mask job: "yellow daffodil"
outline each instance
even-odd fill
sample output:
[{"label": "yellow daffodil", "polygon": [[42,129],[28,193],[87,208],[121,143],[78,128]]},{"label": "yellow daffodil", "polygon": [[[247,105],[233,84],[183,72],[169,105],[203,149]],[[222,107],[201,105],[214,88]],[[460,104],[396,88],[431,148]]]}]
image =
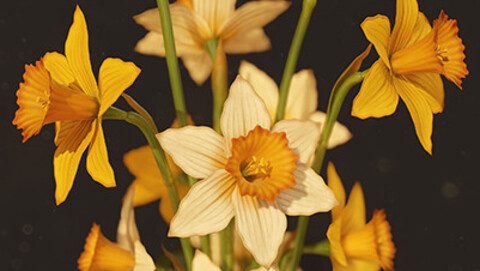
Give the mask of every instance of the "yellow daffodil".
[{"label": "yellow daffodil", "polygon": [[124,201],[121,211],[121,216],[117,231],[117,243],[110,242],[102,233],[99,225],[94,223],[88,236],[83,251],[78,260],[78,269],[81,271],[144,271],[155,270],[155,265],[152,259],[140,241],[138,230],[135,221],[134,210],[132,205],[134,193],[134,190],[129,190],[126,195]]},{"label": "yellow daffodil", "polygon": [[[217,39],[226,53],[235,54],[240,54],[265,51],[271,48],[270,40],[265,34],[263,27],[282,13],[290,6],[289,2],[281,0],[250,1],[235,10],[236,0],[181,0],[170,5],[170,9],[177,56],[182,58],[184,64],[193,80],[200,86],[208,78],[211,72],[213,63],[204,46],[206,42]],[[148,55],[165,56],[165,51],[158,9],[154,8],[146,11],[134,17],[135,21],[150,31],[144,38],[137,43],[135,50],[140,53]]]},{"label": "yellow daffodil", "polygon": [[360,183],[356,182],[350,193],[347,205],[345,203],[346,197],[343,185],[333,165],[329,163],[327,171],[328,185],[333,191],[340,204],[340,205],[332,209],[332,222],[327,231],[327,236],[330,243],[330,256],[334,271],[377,271],[382,268],[385,270],[393,270],[393,260],[396,250],[392,238],[390,225],[386,219],[384,210],[375,210],[372,218],[370,222],[366,224],[366,217],[364,196]]},{"label": "yellow daffodil", "polygon": [[294,120],[284,120],[277,123],[270,129],[272,121],[264,103],[246,80],[239,76],[232,85],[220,121],[222,136],[209,127],[200,127],[188,126],[178,129],[169,129],[157,135],[161,145],[171,156],[175,163],[187,174],[202,180],[193,185],[180,204],[178,211],[172,219],[169,236],[185,237],[210,234],[224,229],[234,216],[236,229],[244,245],[252,254],[258,263],[268,268],[274,261],[286,230],[286,215],[309,215],[330,210],[337,202],[332,192],[325,184],[322,178],[306,165],[315,151],[314,147],[318,140],[316,124],[310,121]]},{"label": "yellow daffodil", "polygon": [[[208,256],[199,250],[196,250],[192,263],[192,271],[221,271],[220,267],[214,263],[212,261]],[[250,271],[278,271],[279,269],[277,265],[275,265],[270,268],[267,269],[263,267],[260,267],[256,269],[250,269]]]},{"label": "yellow daffodil", "polygon": [[[318,123],[318,133],[321,133],[322,125],[326,120],[326,113],[317,110],[317,105],[318,95],[315,76],[312,70],[302,70],[293,75],[288,94],[284,119],[289,119],[310,120]],[[278,87],[274,80],[266,73],[247,61],[242,61],[239,68],[239,74],[249,82],[253,87],[256,93],[262,98],[273,121],[275,117],[279,94]],[[332,134],[329,140],[328,148],[330,149],[345,143],[351,139],[352,135],[346,126],[336,122],[333,129]]]},{"label": "yellow daffodil", "polygon": [[[159,211],[166,223],[169,223],[174,215],[168,191],[164,183],[163,178],[153,155],[150,147],[146,145],[130,151],[124,155],[124,164],[128,169],[136,178],[131,184],[129,189],[134,189],[135,193],[133,199],[133,207],[141,206],[157,200],[161,199],[159,206]],[[175,182],[180,199],[184,197],[188,191],[188,186]],[[169,157],[167,157],[174,178],[176,178],[180,172],[178,168],[173,163]]]},{"label": "yellow daffodil", "polygon": [[56,183],[56,189],[55,196],[57,205],[62,203],[66,198],[73,184],[81,157],[86,148],[90,145],[87,157],[87,169],[92,178],[106,187],[115,187],[114,173],[109,163],[102,125],[102,116],[109,107],[117,100],[121,93],[133,83],[141,70],[131,62],[127,62],[114,58],[107,58],[100,68],[98,86],[92,71],[89,54],[87,25],[81,9],[77,6],[74,16],[74,20],[65,43],[65,56],[56,52],[47,53],[35,66],[31,65],[26,66],[24,77],[25,83],[20,84],[20,88],[17,92],[19,108],[16,113],[13,122],[18,128],[23,130],[24,141],[39,133],[43,126],[50,123],[55,123],[56,131],[55,143],[57,147],[54,157],[54,172]]},{"label": "yellow daffodil", "polygon": [[458,28],[455,20],[451,20],[442,12],[432,28],[423,13],[419,12],[417,0],[397,0],[397,11],[395,25],[391,34],[390,31],[390,23],[387,17],[379,15],[365,19],[361,26],[367,38],[376,48],[379,58],[372,66],[361,87],[360,91],[354,100],[352,110],[352,115],[363,119],[371,117],[381,117],[390,115],[396,110],[399,95],[406,105],[409,111],[415,126],[416,133],[424,149],[431,154],[432,147],[431,136],[432,132],[433,114],[442,112],[444,107],[444,95],[443,84],[439,74],[441,74],[461,88],[461,81],[468,73],[464,62],[463,45],[461,39],[457,36]]}]

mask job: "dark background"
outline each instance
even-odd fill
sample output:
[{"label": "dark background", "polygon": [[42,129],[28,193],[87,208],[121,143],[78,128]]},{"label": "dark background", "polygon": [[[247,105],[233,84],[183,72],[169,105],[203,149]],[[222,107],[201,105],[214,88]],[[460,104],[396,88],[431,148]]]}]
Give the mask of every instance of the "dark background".
[{"label": "dark background", "polygon": [[[132,178],[122,163],[122,154],[146,143],[140,132],[124,122],[104,121],[110,160],[115,171],[118,188],[106,189],[92,180],[86,171],[84,160],[80,165],[74,185],[66,201],[58,207],[54,203],[53,152],[54,126],[50,125],[23,145],[21,135],[11,123],[17,108],[15,94],[24,71],[24,64],[33,63],[49,50],[63,52],[66,35],[71,24],[74,7],[78,3],[84,11],[89,26],[91,59],[95,75],[104,58],[111,56],[133,61],[143,70],[136,82],[127,92],[148,109],[161,129],[167,128],[173,120],[174,114],[164,59],[133,53],[134,44],[147,32],[135,23],[130,17],[156,5],[154,0],[53,1],[0,1],[0,130],[0,270],[76,270],[76,262],[93,221],[99,223],[107,237],[114,241],[119,215],[121,198]],[[470,75],[464,82],[462,92],[445,80],[445,111],[434,118],[433,156],[429,156],[421,147],[406,108],[401,101],[394,116],[363,121],[349,116],[352,101],[358,87],[349,94],[338,119],[350,128],[354,136],[350,142],[329,152],[326,159],[335,163],[348,192],[356,179],[361,181],[365,194],[369,220],[374,208],[385,208],[393,230],[394,240],[398,250],[395,260],[396,270],[438,270],[459,271],[480,270],[478,246],[480,242],[478,215],[480,186],[478,182],[479,150],[477,127],[479,122],[478,103],[480,99],[476,74],[478,59],[478,14],[480,1],[420,0],[418,5],[432,22],[442,10],[459,21],[460,33],[466,47],[467,63]],[[299,59],[298,68],[314,68],[318,84],[320,109],[325,110],[329,91],[338,76],[354,57],[368,45],[359,26],[365,17],[380,13],[388,15],[393,25],[395,10],[395,0],[319,0]],[[265,53],[245,55],[229,55],[229,82],[235,78],[240,60],[247,59],[266,71],[279,83],[285,60],[301,6],[301,0],[294,0],[291,8],[265,29],[273,44],[273,49]],[[143,242],[152,256],[161,254],[160,243],[174,249],[177,245],[176,239],[166,240],[167,228],[157,213],[157,202],[135,210]],[[198,125],[210,125],[211,96],[208,81],[201,87],[195,86],[181,65],[188,111]],[[330,214],[317,214],[311,220],[307,242],[314,242],[323,238],[330,218]],[[315,256],[304,256],[302,264],[305,270],[330,270],[328,259]],[[366,68],[378,57],[373,52],[364,64]],[[296,219],[290,219],[289,228],[294,229]],[[122,100],[115,105],[128,109]]]}]

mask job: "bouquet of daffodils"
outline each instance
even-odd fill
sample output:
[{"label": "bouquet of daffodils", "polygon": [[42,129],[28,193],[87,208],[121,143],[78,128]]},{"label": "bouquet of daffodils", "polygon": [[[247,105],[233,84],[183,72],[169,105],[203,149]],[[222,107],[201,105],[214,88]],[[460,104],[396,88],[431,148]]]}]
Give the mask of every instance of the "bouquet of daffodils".
[{"label": "bouquet of daffodils", "polygon": [[[317,111],[316,79],[312,70],[296,70],[297,60],[317,0],[304,0],[280,85],[252,63],[242,61],[233,82],[228,81],[227,54],[245,54],[269,50],[273,46],[262,28],[287,10],[292,2],[285,0],[253,0],[236,7],[236,0],[178,0],[170,4],[167,0],[157,0],[157,6],[133,17],[136,22],[149,31],[134,47],[138,53],[166,58],[176,118],[169,129],[160,131],[146,108],[124,92],[134,83],[141,70],[136,64],[116,58],[105,58],[96,77],[93,73],[90,59],[88,29],[84,14],[79,6],[75,9],[63,52],[46,52],[35,64],[27,65],[17,93],[18,108],[13,122],[22,132],[24,141],[38,134],[43,126],[54,123],[56,132],[54,142],[57,147],[53,158],[56,205],[65,203],[74,182],[83,153],[87,150],[86,169],[93,180],[107,187],[116,187],[115,175],[110,163],[102,125],[104,121],[120,120],[138,127],[149,144],[124,154],[124,164],[136,178],[125,193],[115,242],[108,240],[102,233],[100,225],[93,223],[78,261],[78,270],[132,270],[138,271],[161,270],[195,271],[210,270],[301,270],[299,263],[303,254],[328,256],[335,271],[393,270],[396,250],[385,210],[376,210],[368,222],[361,183],[355,183],[348,197],[334,165],[324,160],[326,151],[348,141],[352,136],[348,128],[336,121],[345,99],[354,86],[361,85],[353,101],[351,115],[360,119],[385,117],[394,113],[401,98],[409,112],[420,144],[431,155],[433,114],[442,112],[444,104],[443,76],[461,89],[462,79],[468,74],[462,41],[458,36],[457,22],[443,12],[432,22],[420,11],[416,0],[397,0],[394,26],[384,15],[368,16],[360,25],[370,45],[351,62],[332,87],[326,113]],[[160,199],[159,214],[169,226],[168,236],[180,240],[181,251],[164,250],[163,260],[154,260],[142,244],[135,220],[134,208]],[[193,81],[200,86],[210,77],[213,102],[212,127],[196,126],[188,115],[180,74],[179,57]],[[330,212],[331,224],[324,231],[327,238],[314,244],[304,245],[310,216]],[[287,231],[287,215],[299,217],[295,231]],[[374,50],[379,58],[370,66],[361,63]],[[121,96],[131,108],[123,109],[112,106]],[[326,180],[319,174],[326,165]]]}]

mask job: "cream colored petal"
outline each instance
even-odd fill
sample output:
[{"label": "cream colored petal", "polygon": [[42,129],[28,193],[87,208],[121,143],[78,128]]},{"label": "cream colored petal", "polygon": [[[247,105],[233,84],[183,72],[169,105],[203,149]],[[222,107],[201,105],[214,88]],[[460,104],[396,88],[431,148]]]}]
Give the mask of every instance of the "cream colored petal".
[{"label": "cream colored petal", "polygon": [[278,207],[276,203],[271,204],[264,200],[248,196],[241,196],[236,186],[232,197],[235,210],[235,222],[236,228],[242,240],[245,247],[250,251],[257,262],[261,265],[267,268],[272,265],[278,253],[279,247],[283,240],[286,229],[287,223],[285,215]]},{"label": "cream colored petal", "polygon": [[70,68],[67,60],[65,56],[59,53],[55,52],[46,53],[43,59],[45,67],[49,72],[53,79],[57,82],[65,86],[68,86],[75,81],[74,76]]},{"label": "cream colored petal", "polygon": [[154,8],[148,9],[141,13],[133,16],[134,21],[138,24],[142,26],[149,31],[154,31],[160,34],[162,33],[161,26],[160,15],[157,7]]},{"label": "cream colored petal", "polygon": [[[257,269],[253,269],[250,271],[278,271],[280,270],[278,264],[275,264],[273,265],[269,268],[267,269],[263,267],[255,268]],[[297,271],[301,271],[301,269],[299,268],[297,268]]]},{"label": "cream colored petal", "polygon": [[271,132],[285,132],[288,140],[288,147],[294,150],[296,155],[299,156],[299,162],[306,164],[310,162],[314,155],[320,136],[320,130],[317,124],[313,122],[309,121],[295,120],[283,120],[273,125]]},{"label": "cream colored petal", "polygon": [[[334,148],[340,145],[344,144],[350,140],[353,136],[349,130],[346,126],[337,121],[338,122],[335,122],[329,139],[327,148],[330,149]],[[317,111],[313,113],[313,114],[309,116],[309,120],[313,121],[319,124],[320,124],[320,131],[326,122],[326,116],[325,112]]]},{"label": "cream colored petal", "polygon": [[168,236],[184,237],[188,237],[196,235],[205,235],[219,231],[225,228],[234,216],[234,209],[232,201],[232,195],[235,185],[235,181],[230,174],[223,169],[216,171],[206,179],[200,181],[193,185],[186,196],[180,203],[178,211],[172,219]]},{"label": "cream colored petal", "polygon": [[389,46],[389,53],[390,57],[394,53],[406,47],[410,42],[412,38],[412,34],[414,33],[416,23],[420,13],[419,13],[417,0],[397,0],[396,10],[395,25],[392,31]]},{"label": "cream colored petal", "polygon": [[211,28],[214,35],[217,36],[220,32],[219,33],[220,28],[224,23],[233,13],[235,9],[235,4],[236,0],[193,0],[193,11],[203,17]]},{"label": "cream colored petal", "polygon": [[98,90],[96,81],[91,66],[88,40],[89,40],[87,27],[84,15],[79,7],[77,5],[74,15],[73,25],[70,28],[65,45],[65,54],[73,75],[83,91],[87,94],[94,97],[98,97]]},{"label": "cream colored petal", "polygon": [[210,75],[212,71],[213,65],[212,60],[205,50],[202,54],[193,54],[183,55],[182,60],[189,73],[190,76],[197,85],[201,85],[207,80]]},{"label": "cream colored petal", "polygon": [[351,114],[356,117],[363,119],[371,117],[377,117],[377,118],[390,115],[395,112],[398,102],[398,95],[392,83],[392,76],[385,65],[378,59],[372,66],[370,71],[367,75],[363,82],[359,92],[354,99]]},{"label": "cream colored petal", "polygon": [[287,190],[282,190],[275,200],[275,201],[286,214],[292,216],[309,216],[319,212],[325,212],[329,211],[334,207],[338,205],[338,203],[333,192],[325,183],[321,177],[310,168],[303,164],[298,164],[294,173],[296,178],[297,185]]},{"label": "cream colored petal", "polygon": [[133,206],[133,200],[135,192],[134,189],[128,189],[124,197],[120,215],[120,218],[117,229],[117,245],[126,250],[132,252],[135,250],[135,242],[139,240],[139,233],[136,224],[135,220],[135,216]]},{"label": "cream colored petal", "polygon": [[248,132],[258,125],[266,129],[269,129],[271,125],[271,119],[265,104],[259,96],[255,92],[251,84],[240,76],[238,76],[231,86],[229,94],[225,102],[223,111],[220,122],[222,131],[225,138],[227,156],[229,156],[231,147],[231,139],[241,136],[246,136]]},{"label": "cream colored petal", "polygon": [[336,198],[339,203],[339,205],[335,207],[331,210],[332,216],[332,220],[335,221],[339,217],[343,210],[345,205],[346,199],[346,195],[343,184],[337,172],[333,163],[329,162],[328,164],[327,171],[328,186],[331,188]]},{"label": "cream colored petal", "polygon": [[115,187],[116,185],[114,174],[113,170],[109,162],[107,149],[101,121],[95,121],[94,125],[95,129],[95,133],[92,139],[87,157],[87,162],[86,164],[87,170],[93,179],[101,184],[106,187]]},{"label": "cream colored petal", "polygon": [[443,83],[441,78],[439,74],[431,73],[424,73],[420,74],[413,74],[405,75],[408,81],[414,84],[418,89],[423,91],[423,95],[429,104],[433,113],[439,113],[443,111],[444,105],[444,92]]},{"label": "cream colored petal", "polygon": [[71,126],[67,136],[61,141],[54,155],[54,173],[56,184],[55,196],[57,205],[61,204],[66,198],[72,187],[78,168],[79,163],[83,153],[90,142],[94,133],[94,129],[92,129],[92,121],[79,121],[76,126]]},{"label": "cream colored petal", "polygon": [[390,63],[388,49],[388,45],[390,37],[390,23],[388,17],[382,15],[378,15],[374,17],[368,17],[362,22],[361,27],[366,37],[374,46],[378,54],[386,66],[390,69]]},{"label": "cream colored petal", "polygon": [[133,271],[152,271],[156,270],[156,267],[154,262],[152,258],[148,253],[142,243],[139,240],[135,242],[134,258],[135,256],[135,265],[132,270]]},{"label": "cream colored petal", "polygon": [[195,255],[192,262],[192,271],[221,271],[221,269],[211,261],[209,257],[205,254],[199,250],[198,249],[195,251]]},{"label": "cream colored petal", "polygon": [[165,57],[165,52],[163,36],[160,34],[156,32],[152,31],[150,31],[139,41],[137,43],[134,49],[135,52],[146,55],[151,55],[156,56]]},{"label": "cream colored petal", "polygon": [[429,104],[423,95],[422,90],[418,89],[415,85],[410,82],[406,80],[407,79],[402,77],[400,78],[395,78],[393,82],[397,91],[407,107],[414,124],[416,133],[424,149],[431,155],[432,149],[432,145],[431,136],[433,128],[433,114]]},{"label": "cream colored petal", "polygon": [[118,99],[122,92],[133,84],[141,70],[132,62],[124,62],[123,60],[116,58],[106,58],[100,67],[99,76],[100,104],[99,114],[100,116]]},{"label": "cream colored petal", "polygon": [[365,202],[362,188],[359,182],[356,182],[353,187],[351,191],[346,205],[342,212],[342,236],[353,231],[359,230],[365,226],[366,222],[366,217]]},{"label": "cream colored petal", "polygon": [[225,52],[231,54],[243,54],[250,53],[263,52],[268,50],[272,48],[270,40],[266,35],[262,28],[255,28],[235,36],[225,41],[223,44]]},{"label": "cream colored petal", "polygon": [[221,27],[219,32],[222,39],[226,42],[235,36],[251,30],[251,29],[260,28],[264,26],[272,21],[286,10],[290,6],[290,2],[279,0],[269,1],[265,0],[263,1],[252,1],[243,5],[235,11]]},{"label": "cream colored petal", "polygon": [[295,119],[306,120],[317,108],[317,102],[318,98],[317,87],[315,76],[312,70],[302,70],[297,73],[293,75],[291,82],[290,87],[288,94],[286,107],[285,111],[285,115],[284,119]]},{"label": "cream colored petal", "polygon": [[278,102],[278,87],[274,80],[266,73],[255,66],[251,63],[246,61],[242,61],[239,68],[239,75],[241,76],[251,84],[254,90],[260,97],[264,102],[272,120],[272,122],[275,118],[276,110]]},{"label": "cream colored petal", "polygon": [[182,128],[171,128],[161,133],[157,134],[157,138],[164,149],[172,158],[177,165],[187,174],[196,178],[203,179],[209,176],[215,171],[224,167],[228,158],[225,155],[224,141],[222,137],[212,129],[208,127],[187,126]]}]

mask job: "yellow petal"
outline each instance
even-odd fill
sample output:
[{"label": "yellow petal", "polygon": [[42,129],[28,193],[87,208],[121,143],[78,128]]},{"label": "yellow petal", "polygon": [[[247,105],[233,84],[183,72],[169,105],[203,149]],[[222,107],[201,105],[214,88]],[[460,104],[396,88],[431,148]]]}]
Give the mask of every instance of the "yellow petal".
[{"label": "yellow petal", "polygon": [[391,115],[396,109],[398,102],[398,96],[392,83],[392,76],[382,61],[378,60],[372,65],[370,72],[367,75],[363,82],[359,92],[353,102],[352,110],[351,114],[359,118],[364,119],[370,117],[381,117]]},{"label": "yellow petal", "polygon": [[374,46],[378,54],[386,66],[390,69],[390,63],[388,51],[388,45],[390,37],[390,24],[389,19],[385,16],[381,15],[377,15],[374,17],[368,17],[362,22],[361,27],[366,37]]},{"label": "yellow petal", "polygon": [[[135,52],[146,55],[151,55],[156,56],[165,57],[165,52],[163,35],[153,31],[149,31],[140,41],[138,41],[134,49]],[[178,49],[178,46],[176,46],[176,49]]]},{"label": "yellow petal", "polygon": [[342,212],[342,236],[350,232],[358,230],[362,228],[366,223],[366,219],[365,202],[362,188],[359,182],[356,182],[353,187],[351,191],[346,205]]},{"label": "yellow petal", "polygon": [[44,64],[46,68],[50,73],[50,74],[55,81],[65,86],[68,86],[75,81],[74,76],[69,66],[69,64],[65,56],[56,52],[50,52],[45,54],[44,59]]},{"label": "yellow petal", "polygon": [[416,133],[424,149],[430,154],[432,150],[432,145],[431,138],[433,122],[433,115],[429,105],[422,92],[422,90],[420,90],[413,84],[403,77],[395,78],[393,81],[395,88],[407,107],[414,124]]},{"label": "yellow petal", "polygon": [[220,37],[224,42],[228,42],[228,39],[232,38],[235,36],[257,28],[261,28],[272,21],[281,14],[289,7],[291,3],[283,0],[273,1],[263,0],[265,1],[252,1],[245,4],[236,10],[233,14],[222,26],[219,33]]},{"label": "yellow petal", "polygon": [[418,5],[417,0],[397,0],[395,24],[394,28],[391,35],[388,52],[390,56],[396,52],[406,47],[410,43],[419,15]]},{"label": "yellow petal", "polygon": [[220,28],[227,19],[231,16],[235,9],[235,4],[236,0],[193,0],[193,11],[201,16],[206,20],[212,31],[214,36],[218,36]]},{"label": "yellow petal", "polygon": [[73,23],[69,31],[65,44],[65,54],[73,75],[83,91],[89,96],[98,97],[98,90],[96,81],[92,71],[90,59],[88,39],[88,32],[85,18],[80,8],[77,5],[74,15]]},{"label": "yellow petal", "polygon": [[332,262],[333,267],[333,271],[378,271],[382,268],[381,267],[376,261],[366,260],[368,259],[361,259],[351,258],[347,260],[348,264],[345,266],[339,265],[341,264],[336,264]]},{"label": "yellow petal", "polygon": [[231,38],[224,42],[223,46],[226,53],[233,54],[242,54],[268,51],[271,47],[270,39],[266,35],[262,28],[257,28],[246,32],[244,32]]},{"label": "yellow petal", "polygon": [[99,76],[100,106],[99,115],[102,115],[119,97],[124,90],[133,84],[141,70],[132,62],[125,62],[117,58],[106,58],[100,68]]},{"label": "yellow petal", "polygon": [[190,55],[186,55],[181,58],[190,75],[194,82],[198,85],[202,85],[207,79],[210,75],[212,70],[213,64],[211,59],[209,55],[205,52],[200,54]]},{"label": "yellow petal", "polygon": [[425,15],[421,12],[419,12],[419,17],[418,15],[417,20],[412,33],[409,43],[406,44],[405,47],[406,48],[410,46],[424,38],[427,34],[429,34],[432,29],[428,20]]},{"label": "yellow petal", "polygon": [[114,187],[116,186],[114,174],[113,169],[112,169],[108,160],[108,154],[105,141],[101,120],[99,120],[94,122],[95,128],[95,133],[90,146],[87,158],[87,162],[86,166],[89,173],[93,179],[101,184],[106,187]]},{"label": "yellow petal", "polygon": [[338,219],[332,220],[332,222],[329,226],[326,235],[329,241],[330,249],[330,256],[334,270],[338,270],[334,267],[341,266],[347,266],[348,262],[342,245],[342,218],[341,215]]},{"label": "yellow petal", "polygon": [[435,42],[435,32],[431,32],[420,41],[393,54],[391,58],[391,69],[394,74],[403,74],[424,73],[433,72],[440,73],[444,70],[441,62],[437,55],[437,46]]},{"label": "yellow petal", "polygon": [[333,164],[334,163],[328,162],[327,172],[328,186],[331,188],[336,198],[339,203],[339,205],[335,207],[331,210],[332,214],[332,220],[335,221],[340,215],[345,205],[345,203],[346,197],[344,188],[341,180]]},{"label": "yellow petal", "polygon": [[61,204],[66,198],[73,185],[73,182],[77,172],[79,163],[83,153],[92,139],[93,134],[92,121],[79,121],[76,126],[71,126],[67,132],[67,134],[61,142],[55,152],[54,159],[54,171],[56,186],[55,196],[57,205]]},{"label": "yellow petal", "polygon": [[421,74],[410,74],[405,76],[407,80],[414,84],[418,89],[423,91],[424,98],[427,100],[433,113],[439,113],[443,111],[444,105],[444,92],[443,83],[439,74],[433,73],[423,73]]}]

